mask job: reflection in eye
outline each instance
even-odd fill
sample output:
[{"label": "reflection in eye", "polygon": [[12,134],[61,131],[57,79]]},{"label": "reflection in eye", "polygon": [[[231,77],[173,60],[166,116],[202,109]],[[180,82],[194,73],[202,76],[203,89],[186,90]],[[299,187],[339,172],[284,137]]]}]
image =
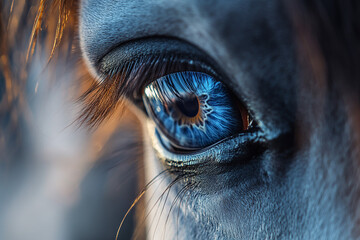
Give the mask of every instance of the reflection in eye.
[{"label": "reflection in eye", "polygon": [[242,116],[244,111],[236,104],[223,84],[207,74],[198,72],[181,72],[167,75],[158,79],[147,86],[143,97],[146,109],[151,118],[153,119],[161,133],[168,139],[172,146],[182,149],[197,149],[205,147],[247,128],[249,119],[246,110],[245,113],[246,116]]}]

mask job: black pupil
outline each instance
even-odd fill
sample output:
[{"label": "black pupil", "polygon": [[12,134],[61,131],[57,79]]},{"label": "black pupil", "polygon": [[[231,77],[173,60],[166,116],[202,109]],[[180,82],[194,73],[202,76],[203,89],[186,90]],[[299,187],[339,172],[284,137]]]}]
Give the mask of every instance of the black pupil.
[{"label": "black pupil", "polygon": [[194,117],[198,114],[199,110],[199,103],[197,97],[193,95],[194,96],[189,96],[178,100],[176,101],[176,105],[181,112],[187,117]]}]

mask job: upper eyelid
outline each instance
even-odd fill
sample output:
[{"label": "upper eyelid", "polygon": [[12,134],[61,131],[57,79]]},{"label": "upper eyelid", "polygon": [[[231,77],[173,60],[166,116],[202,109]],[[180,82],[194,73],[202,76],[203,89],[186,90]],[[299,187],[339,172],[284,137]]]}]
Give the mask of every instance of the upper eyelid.
[{"label": "upper eyelid", "polygon": [[114,68],[106,69],[106,72],[102,67],[101,77],[99,81],[101,83],[112,82],[116,82],[121,92],[120,97],[126,97],[131,98],[136,97],[141,98],[143,88],[150,83],[159,78],[172,73],[184,71],[199,71],[204,72],[218,79],[219,79],[218,75],[212,68],[200,61],[194,60],[186,56],[170,55],[171,56],[165,55],[145,55],[128,62],[122,63],[121,65]]},{"label": "upper eyelid", "polygon": [[121,72],[132,73],[132,76],[140,76],[145,75],[152,80],[156,80],[153,78],[158,78],[170,73],[184,70],[175,66],[175,64],[181,64],[183,68],[187,66],[192,70],[197,70],[193,67],[201,65],[194,62],[202,63],[201,62],[205,63],[208,67],[201,66],[201,69],[213,75],[216,73],[213,62],[209,61],[208,56],[200,50],[188,43],[173,38],[167,39],[156,37],[136,40],[122,45],[112,51],[103,57],[97,64],[99,75],[103,77],[107,77],[117,72]]},{"label": "upper eyelid", "polygon": [[[87,102],[79,118],[81,122],[91,127],[96,126],[109,116],[121,100],[125,97],[135,102],[142,98],[142,92],[146,85],[159,78],[172,73],[182,71],[197,71],[206,73],[227,85],[226,77],[222,72],[218,64],[205,53],[190,44],[177,39],[150,38],[133,41],[120,46],[107,54],[97,63],[98,79],[93,85],[80,99]],[[236,96],[242,102],[241,97]]]}]

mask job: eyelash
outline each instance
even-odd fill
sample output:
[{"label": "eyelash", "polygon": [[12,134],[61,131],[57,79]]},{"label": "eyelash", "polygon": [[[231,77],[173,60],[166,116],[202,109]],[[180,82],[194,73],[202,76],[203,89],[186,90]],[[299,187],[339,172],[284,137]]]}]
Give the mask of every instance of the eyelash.
[{"label": "eyelash", "polygon": [[160,77],[169,74],[181,71],[198,71],[206,73],[217,78],[219,78],[215,71],[201,62],[197,61],[185,56],[151,56],[145,55],[133,61],[130,61],[115,68],[109,69],[100,65],[99,76],[91,85],[87,91],[83,93],[79,99],[80,102],[84,103],[83,108],[78,119],[81,125],[85,125],[91,128],[97,127],[102,121],[108,118],[115,109],[121,105],[123,98],[127,97],[141,104],[142,102],[142,93],[146,85]]}]

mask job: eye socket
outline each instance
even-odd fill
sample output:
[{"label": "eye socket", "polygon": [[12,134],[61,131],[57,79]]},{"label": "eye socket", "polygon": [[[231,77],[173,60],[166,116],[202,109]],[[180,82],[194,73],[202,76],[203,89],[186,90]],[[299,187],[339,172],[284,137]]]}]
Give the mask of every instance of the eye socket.
[{"label": "eye socket", "polygon": [[154,81],[145,88],[143,96],[144,105],[149,115],[156,124],[162,138],[172,150],[185,150],[192,151],[204,148],[234,134],[248,130],[254,125],[247,110],[238,101],[233,98],[227,88],[221,82],[216,80],[210,75],[200,72],[187,71],[169,74]]}]

